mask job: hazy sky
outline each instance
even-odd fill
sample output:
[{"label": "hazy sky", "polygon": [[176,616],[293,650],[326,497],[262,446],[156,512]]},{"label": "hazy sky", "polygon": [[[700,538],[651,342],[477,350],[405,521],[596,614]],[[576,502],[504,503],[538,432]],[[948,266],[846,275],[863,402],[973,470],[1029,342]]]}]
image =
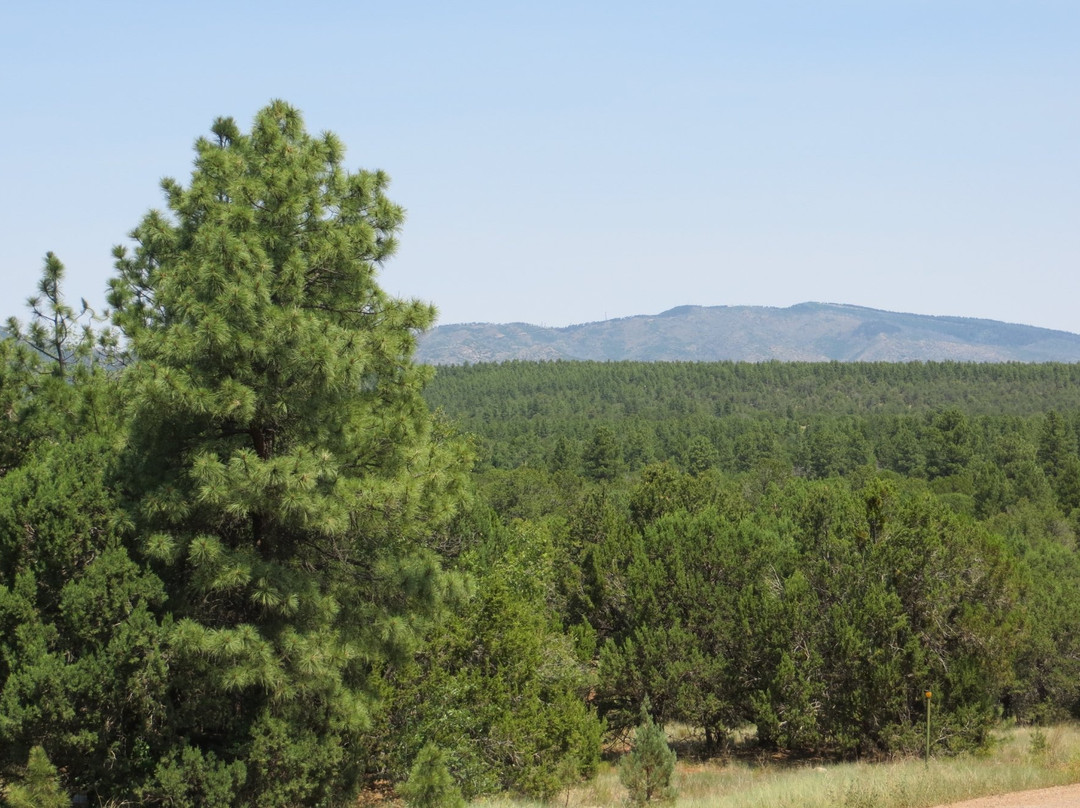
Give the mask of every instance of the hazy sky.
[{"label": "hazy sky", "polygon": [[0,15],[0,315],[23,314],[47,250],[55,251],[68,267],[68,295],[102,303],[112,250],[150,207],[163,207],[159,178],[189,179],[193,142],[218,115],[233,115],[246,130],[256,110],[278,96],[302,109],[310,131],[333,130],[344,140],[351,168],[384,168],[393,178],[390,196],[409,210],[399,252],[380,277],[386,290],[435,302],[442,322],[519,321],[559,325],[661,311],[680,304],[785,306],[804,301],[848,303],[893,310],[990,318],[1080,332],[1080,4],[1074,0],[864,0],[809,2],[415,2],[44,2],[4,3]]}]

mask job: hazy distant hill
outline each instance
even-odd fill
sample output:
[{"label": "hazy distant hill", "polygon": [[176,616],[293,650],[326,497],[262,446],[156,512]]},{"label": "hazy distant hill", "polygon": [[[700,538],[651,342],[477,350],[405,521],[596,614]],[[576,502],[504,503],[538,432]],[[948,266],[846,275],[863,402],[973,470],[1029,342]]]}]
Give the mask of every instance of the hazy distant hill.
[{"label": "hazy distant hill", "polygon": [[786,308],[747,306],[681,306],[657,315],[643,315],[558,328],[521,324],[460,324],[439,326],[421,337],[418,359],[430,364],[455,364],[528,359],[736,361],[944,361],[1007,362],[1080,361],[1080,334],[982,319],[905,314],[839,304],[805,303]]}]

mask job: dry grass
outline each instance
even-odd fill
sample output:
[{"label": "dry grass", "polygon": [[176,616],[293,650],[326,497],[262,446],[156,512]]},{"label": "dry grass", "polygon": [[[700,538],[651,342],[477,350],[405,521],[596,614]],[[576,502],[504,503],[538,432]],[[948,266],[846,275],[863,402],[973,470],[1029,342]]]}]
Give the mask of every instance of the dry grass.
[{"label": "dry grass", "polygon": [[[875,808],[926,808],[957,800],[1080,781],[1080,726],[1066,725],[1045,729],[1015,728],[1000,731],[991,750],[978,754],[930,760],[929,766],[919,758],[879,764],[835,764],[723,761],[679,762],[675,783],[679,795],[668,808]],[[603,808],[627,803],[615,766],[606,764],[593,782],[560,794],[550,805],[571,808]],[[488,808],[526,808],[542,804],[500,797],[473,803]]]}]

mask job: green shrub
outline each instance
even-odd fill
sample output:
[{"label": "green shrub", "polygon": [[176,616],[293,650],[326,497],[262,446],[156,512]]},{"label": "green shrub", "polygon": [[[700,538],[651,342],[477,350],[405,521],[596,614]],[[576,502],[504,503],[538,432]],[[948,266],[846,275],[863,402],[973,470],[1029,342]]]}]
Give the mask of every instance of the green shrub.
[{"label": "green shrub", "polygon": [[30,750],[26,771],[20,782],[8,786],[4,793],[5,804],[14,808],[66,808],[70,803],[70,799],[62,787],[56,767],[52,764],[41,746],[35,746]]},{"label": "green shrub", "polygon": [[161,761],[156,768],[153,785],[147,793],[139,795],[146,802],[159,801],[170,808],[195,808],[206,805],[229,805],[238,802],[240,789],[247,778],[246,766],[238,760],[231,763],[220,760],[211,752],[204,753],[196,747],[184,746],[173,751],[169,757]]},{"label": "green shrub", "polygon": [[637,805],[641,805],[655,798],[666,798],[674,796],[670,785],[677,755],[668,745],[663,729],[654,722],[648,710],[648,700],[641,707],[641,721],[636,729],[633,749],[622,758],[620,769],[620,781],[628,789],[630,800]]},{"label": "green shrub", "polygon": [[399,786],[398,790],[411,808],[464,808],[465,802],[447,767],[443,753],[435,744],[429,743],[421,749],[411,770],[407,782]]}]

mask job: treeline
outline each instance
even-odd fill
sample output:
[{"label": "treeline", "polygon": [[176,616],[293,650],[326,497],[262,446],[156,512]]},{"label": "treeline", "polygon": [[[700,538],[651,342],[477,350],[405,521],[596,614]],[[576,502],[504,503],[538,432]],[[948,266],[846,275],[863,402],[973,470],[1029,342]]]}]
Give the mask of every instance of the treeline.
[{"label": "treeline", "polygon": [[956,406],[969,415],[999,414],[1032,415],[1051,409],[1070,410],[1076,407],[1080,393],[1080,367],[1069,364],[984,364],[949,362],[905,363],[703,362],[515,362],[440,367],[426,395],[435,405],[466,410],[471,418],[565,418],[572,415],[587,418],[638,417],[648,420],[665,420],[669,417],[780,414],[789,416],[895,414]]},{"label": "treeline", "polygon": [[524,466],[577,473],[595,480],[612,479],[664,460],[694,474],[710,468],[736,475],[766,466],[801,478],[818,479],[852,475],[870,469],[928,482],[935,493],[951,495],[954,507],[986,518],[1016,500],[1051,496],[1065,515],[1080,505],[1080,466],[1077,437],[1080,432],[1080,365],[768,363],[515,363],[440,368],[424,396],[476,439],[481,468],[510,469]]},{"label": "treeline", "polygon": [[628,724],[645,696],[659,719],[683,721],[699,729],[707,746],[721,750],[744,725],[755,724],[759,743],[780,749],[875,756],[917,749],[926,688],[937,694],[934,742],[940,750],[977,746],[1000,717],[1039,722],[1077,715],[1080,708],[1080,565],[1076,554],[1080,476],[1077,434],[1080,368],[1068,365],[871,365],[513,363],[441,369],[426,391],[430,401],[476,436],[480,491],[509,529],[544,532],[561,561],[551,585],[550,604],[569,633],[591,650],[599,672],[594,701],[611,731]]}]

